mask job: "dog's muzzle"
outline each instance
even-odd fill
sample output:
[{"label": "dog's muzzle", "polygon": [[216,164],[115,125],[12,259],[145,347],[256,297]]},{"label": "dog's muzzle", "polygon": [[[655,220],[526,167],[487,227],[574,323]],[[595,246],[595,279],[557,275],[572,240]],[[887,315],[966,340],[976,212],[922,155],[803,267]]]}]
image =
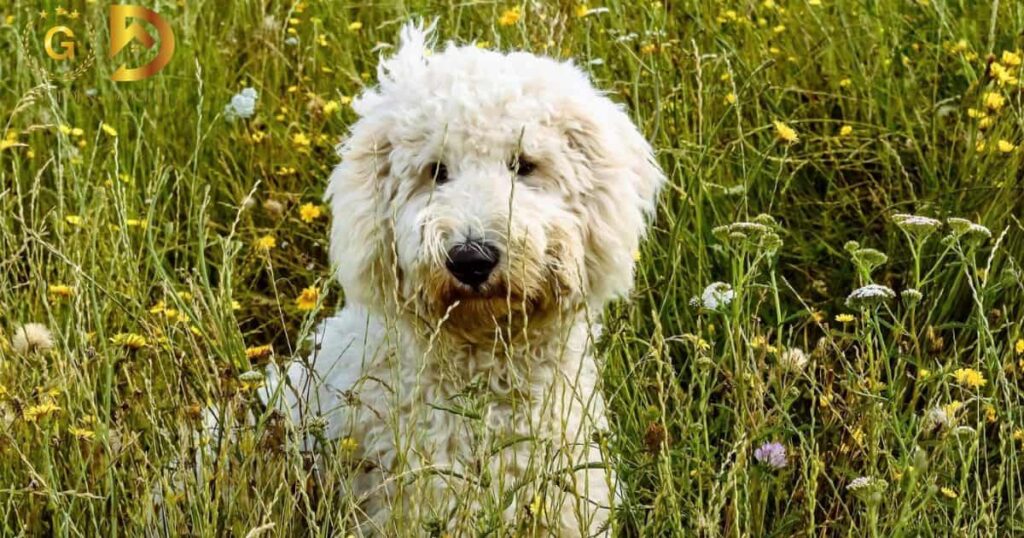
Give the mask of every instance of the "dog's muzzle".
[{"label": "dog's muzzle", "polygon": [[468,241],[454,246],[447,252],[446,268],[458,281],[475,289],[488,280],[491,274],[498,263],[500,255],[498,249],[489,243],[476,241]]}]

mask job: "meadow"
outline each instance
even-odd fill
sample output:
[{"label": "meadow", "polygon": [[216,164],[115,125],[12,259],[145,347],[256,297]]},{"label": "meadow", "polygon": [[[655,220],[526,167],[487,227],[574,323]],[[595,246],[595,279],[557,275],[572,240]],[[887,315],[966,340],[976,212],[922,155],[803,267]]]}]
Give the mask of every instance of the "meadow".
[{"label": "meadow", "polygon": [[[345,302],[325,260],[329,215],[321,199],[337,144],[354,118],[350,100],[375,80],[378,57],[392,49],[402,22],[436,18],[440,39],[502,50],[521,49],[577,62],[625,108],[650,140],[669,179],[639,259],[633,297],[608,309],[600,349],[612,427],[606,445],[622,491],[613,529],[618,536],[1000,536],[1024,533],[1024,284],[1024,180],[1023,3],[1010,1],[896,0],[497,2],[160,1],[150,5],[173,26],[178,49],[166,69],[142,82],[111,82],[105,2],[5,2],[0,11],[0,535],[114,536],[119,535],[346,535],[356,510],[343,493],[347,470],[340,462],[312,471],[308,458],[283,441],[285,428],[271,415],[249,424],[261,367],[303,355],[312,327]],[[404,535],[512,536],[483,513],[460,522],[421,521],[404,529]],[[73,28],[79,45],[75,59],[59,62],[45,56],[42,36],[57,23]],[[202,410],[210,404],[225,409],[238,428],[230,443],[200,435]],[[352,441],[341,440],[331,461],[343,461]],[[152,54],[136,45],[126,61]]]}]

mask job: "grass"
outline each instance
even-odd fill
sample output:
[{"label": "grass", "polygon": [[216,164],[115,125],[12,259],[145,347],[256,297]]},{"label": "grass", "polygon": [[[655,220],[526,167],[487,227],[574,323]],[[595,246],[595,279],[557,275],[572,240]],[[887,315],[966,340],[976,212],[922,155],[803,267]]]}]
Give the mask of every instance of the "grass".
[{"label": "grass", "polygon": [[[343,534],[355,510],[344,496],[345,470],[338,464],[312,475],[301,455],[274,442],[274,421],[245,429],[195,468],[173,462],[193,461],[200,411],[209,403],[252,401],[244,371],[304,354],[301,343],[316,322],[344,302],[325,265],[327,215],[303,221],[299,207],[319,203],[336,143],[354,117],[347,101],[374,78],[380,43],[393,44],[399,25],[413,16],[438,17],[441,38],[572,58],[628,109],[657,150],[670,179],[640,260],[633,300],[610,307],[601,348],[611,420],[610,457],[623,486],[614,529],[623,536],[990,536],[1024,533],[1021,386],[1024,381],[1022,177],[1022,91],[1012,52],[1024,46],[1024,3],[886,0],[631,2],[607,0],[583,17],[574,3],[528,3],[507,27],[498,22],[513,3],[359,3],[161,2],[155,6],[176,32],[177,51],[170,65],[151,79],[128,84],[108,80],[118,62],[108,60],[105,5],[73,2],[80,16],[58,15],[54,2],[0,4],[0,123],[0,399],[0,534],[117,535]],[[73,28],[80,47],[75,61],[53,62],[41,50],[45,30],[59,22]],[[852,290],[871,283],[921,291],[861,308],[845,304]],[[15,352],[9,340],[29,321],[54,333],[49,351]],[[260,92],[254,119],[231,122],[221,115],[226,103],[245,86]],[[935,217],[945,224],[925,240],[901,231],[900,212]],[[778,470],[757,461],[753,452],[766,441],[782,443],[789,465]],[[715,281],[730,285],[733,298],[714,308],[690,302]],[[959,233],[949,218],[966,218],[992,231]],[[313,310],[300,309],[296,300],[309,287],[316,292]],[[441,525],[425,520],[404,529],[414,535]],[[454,526],[464,535],[472,532],[477,514]],[[732,225],[757,219],[761,228]]]}]

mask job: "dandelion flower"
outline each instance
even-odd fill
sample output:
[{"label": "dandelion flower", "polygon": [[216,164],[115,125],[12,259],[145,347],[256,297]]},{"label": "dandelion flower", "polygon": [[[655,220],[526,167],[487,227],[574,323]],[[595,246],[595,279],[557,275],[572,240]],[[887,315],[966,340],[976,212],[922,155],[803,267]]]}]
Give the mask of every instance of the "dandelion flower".
[{"label": "dandelion flower", "polygon": [[39,404],[27,407],[23,413],[23,418],[28,422],[35,422],[40,419],[44,418],[61,410],[62,409],[51,400],[47,399],[47,400]]},{"label": "dandelion flower", "polygon": [[258,239],[256,243],[256,247],[260,250],[264,251],[268,251],[276,247],[277,244],[276,239],[273,235],[264,235]]},{"label": "dandelion flower", "polygon": [[300,207],[300,219],[306,223],[311,223],[322,215],[322,210],[320,206],[312,203],[306,203]]},{"label": "dandelion flower", "polygon": [[225,107],[224,112],[225,117],[230,120],[239,119],[246,119],[250,118],[254,115],[255,111],[256,102],[258,98],[258,92],[253,88],[249,87],[234,95]]},{"label": "dandelion flower", "polygon": [[124,347],[130,350],[137,350],[146,346],[147,342],[144,336],[134,333],[118,333],[111,338],[111,342],[112,344]]},{"label": "dandelion flower", "polygon": [[982,373],[977,370],[970,368],[962,368],[956,370],[953,374],[955,380],[961,385],[970,388],[976,389],[985,386],[987,382]]},{"label": "dandelion flower", "polygon": [[11,342],[13,349],[17,352],[23,354],[34,352],[45,352],[53,347],[53,340],[51,332],[45,325],[38,323],[28,323],[15,330]]},{"label": "dandelion flower", "polygon": [[855,317],[853,315],[846,313],[842,313],[844,314],[839,314],[834,317],[835,321],[846,324],[855,321]]},{"label": "dandelion flower", "polygon": [[498,24],[501,26],[510,26],[516,24],[521,18],[521,8],[517,6],[503,12],[498,19]]},{"label": "dandelion flower", "polygon": [[896,297],[896,293],[890,288],[886,286],[877,284],[869,284],[853,291],[846,299],[846,304],[848,307],[862,309],[878,306]]},{"label": "dandelion flower", "polygon": [[754,457],[758,462],[775,469],[781,469],[786,467],[788,463],[786,447],[778,442],[767,442],[754,451]]},{"label": "dandelion flower", "polygon": [[301,311],[309,311],[314,309],[319,298],[319,290],[315,287],[308,287],[303,289],[296,301],[297,308]]},{"label": "dandelion flower", "polygon": [[997,143],[997,147],[1000,152],[1005,153],[1011,153],[1017,149],[1017,145],[1004,139],[1000,139]]},{"label": "dandelion flower", "polygon": [[103,132],[107,135],[111,137],[117,137],[118,133],[116,129],[110,125],[106,123],[101,123],[101,128]]},{"label": "dandelion flower", "polygon": [[94,439],[95,435],[94,431],[90,429],[73,426],[68,428],[68,432],[75,437],[82,440],[90,440]]},{"label": "dandelion flower", "polygon": [[777,137],[781,140],[787,143],[795,143],[799,141],[799,135],[792,127],[781,121],[775,120],[773,123]]}]

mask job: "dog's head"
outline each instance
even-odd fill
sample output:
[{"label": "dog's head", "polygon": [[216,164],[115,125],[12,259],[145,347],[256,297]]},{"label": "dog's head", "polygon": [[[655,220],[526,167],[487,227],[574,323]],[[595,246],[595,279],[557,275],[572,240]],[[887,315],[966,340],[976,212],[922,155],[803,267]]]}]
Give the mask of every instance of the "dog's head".
[{"label": "dog's head", "polygon": [[471,46],[450,46],[432,54],[428,44],[429,31],[407,25],[398,52],[379,66],[379,85],[364,92],[353,104],[359,118],[339,150],[342,161],[332,174],[326,194],[332,207],[331,261],[348,298],[378,309],[393,305],[435,322],[446,315],[448,324],[492,326],[510,312],[540,313],[557,308],[596,307],[629,290],[633,279],[634,255],[664,177],[648,144],[621,108],[593,88],[586,75],[572,64],[520,52],[504,54]]}]

